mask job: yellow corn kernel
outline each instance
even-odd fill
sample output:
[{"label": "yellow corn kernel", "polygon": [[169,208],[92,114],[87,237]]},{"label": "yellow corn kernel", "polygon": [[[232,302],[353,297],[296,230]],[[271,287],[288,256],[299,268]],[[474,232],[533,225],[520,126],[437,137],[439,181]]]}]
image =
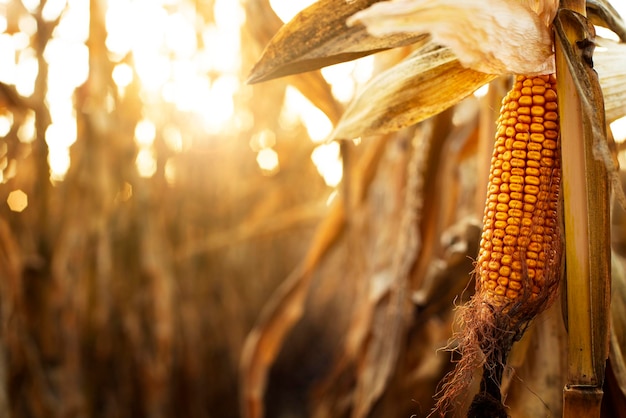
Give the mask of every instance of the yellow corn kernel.
[{"label": "yellow corn kernel", "polygon": [[556,81],[553,75],[531,77],[518,76],[512,89],[503,101],[493,153],[481,246],[477,264],[477,290],[483,299],[492,305],[502,307],[512,303],[523,294],[531,298],[536,297],[541,290],[547,276],[555,273],[546,270],[554,264],[544,261],[557,258],[559,235],[556,209],[559,197],[560,181],[560,166],[557,143],[558,135],[558,121],[556,95]]}]

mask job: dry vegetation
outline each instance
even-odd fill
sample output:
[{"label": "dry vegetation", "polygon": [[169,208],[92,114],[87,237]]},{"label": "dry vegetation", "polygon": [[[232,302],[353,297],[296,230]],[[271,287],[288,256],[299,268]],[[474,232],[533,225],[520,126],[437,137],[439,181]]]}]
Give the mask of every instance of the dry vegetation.
[{"label": "dry vegetation", "polygon": [[[111,78],[113,65],[105,47],[104,1],[91,0],[89,78],[74,94],[79,137],[71,150],[72,164],[63,181],[50,182],[45,131],[51,119],[44,99],[48,87],[43,52],[56,24],[34,14],[40,26],[32,41],[40,62],[34,95],[22,99],[11,85],[0,85],[0,111],[14,114],[11,131],[1,141],[6,160],[0,202],[5,202],[10,192],[19,188],[28,195],[28,207],[21,213],[0,204],[0,415],[18,418],[71,417],[208,417],[286,418],[291,417],[424,417],[432,408],[439,381],[451,368],[450,353],[438,350],[447,344],[453,329],[454,306],[471,295],[473,262],[477,253],[496,114],[510,79],[495,78],[486,97],[471,97],[432,118],[394,133],[366,136],[360,144],[342,143],[344,178],[334,202],[326,204],[329,192],[310,159],[313,146],[303,126],[288,129],[278,123],[286,84],[294,85],[336,124],[343,109],[318,71],[247,87],[235,99],[237,108],[247,108],[255,124],[240,131],[202,137],[183,114],[165,105],[160,115],[195,139],[191,148],[174,154],[157,131],[155,143],[157,170],[150,179],[139,176],[134,163],[138,148],[132,137],[144,107],[137,78],[120,97]],[[559,300],[534,324],[511,354],[503,382],[509,414],[514,417],[560,416],[566,373],[566,332]],[[613,331],[604,400],[604,417],[618,417],[626,411],[626,369],[621,351],[626,345],[626,276],[623,272],[625,214],[618,208],[614,217]],[[242,31],[242,81],[281,24],[265,0],[245,2],[247,19]],[[264,128],[276,132],[280,171],[271,177],[262,175],[250,146],[250,137]],[[32,143],[22,143],[16,134],[29,109],[36,113],[36,137]],[[378,72],[411,53],[407,46],[377,56]],[[194,1],[200,23],[209,25],[214,19],[211,0]],[[174,183],[166,181],[165,164],[172,159],[178,172]],[[8,10],[24,12],[19,1],[8,1]]]}]

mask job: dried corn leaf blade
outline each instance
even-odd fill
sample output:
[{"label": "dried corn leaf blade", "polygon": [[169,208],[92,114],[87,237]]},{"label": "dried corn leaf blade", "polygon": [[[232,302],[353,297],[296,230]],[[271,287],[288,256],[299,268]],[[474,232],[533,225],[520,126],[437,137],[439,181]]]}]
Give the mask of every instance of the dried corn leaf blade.
[{"label": "dried corn leaf blade", "polygon": [[[350,250],[344,231],[346,210],[341,196],[319,227],[306,258],[301,266],[274,294],[268,302],[258,323],[250,333],[242,354],[241,371],[241,400],[245,418],[257,418],[276,413],[277,401],[263,403],[273,387],[269,371],[290,362],[295,355],[299,369],[307,361],[314,358],[327,347],[317,335],[316,344],[304,348],[306,361],[299,357],[299,352],[289,342],[289,338],[295,334],[304,337],[310,336],[310,329],[323,329],[323,334],[333,334],[331,329],[340,326],[342,315],[331,317],[328,312],[337,314],[337,310],[353,309],[346,299],[362,297],[363,292],[355,291],[354,286],[366,286],[367,282],[352,277],[361,275],[360,265],[355,265],[356,259],[368,259],[352,252],[346,266],[347,256],[342,257],[343,253]],[[372,179],[371,172],[375,171],[387,142],[382,137],[377,140],[369,141],[350,176],[357,184],[352,185],[357,189],[367,190]],[[289,376],[297,379],[299,370],[290,369]],[[331,341],[341,341],[341,335],[332,335]],[[368,241],[364,234],[357,234],[359,238]],[[366,222],[368,229],[375,222]],[[278,396],[290,396],[289,392]],[[365,209],[358,209],[360,214]],[[359,199],[357,206],[361,207]],[[342,299],[338,304],[337,298]]]},{"label": "dried corn leaf blade", "polygon": [[266,389],[267,377],[270,368],[277,356],[287,335],[303,314],[305,300],[311,283],[313,271],[337,238],[344,221],[344,210],[342,202],[338,202],[333,207],[326,218],[319,227],[307,256],[302,265],[284,282],[267,303],[259,322],[249,334],[242,352],[241,369],[241,392],[242,410],[245,417],[252,418],[260,418],[264,416],[263,401]]},{"label": "dried corn leaf blade", "polygon": [[419,122],[439,113],[457,103],[483,85],[496,78],[496,75],[482,73],[463,67],[450,50],[429,43],[416,51],[404,61],[381,74],[370,82],[356,100],[349,105],[332,135],[333,139],[350,139],[366,135],[392,132]]},{"label": "dried corn leaf blade", "polygon": [[[302,74],[298,74],[285,80],[295,87],[317,107],[325,113],[334,124],[337,122],[343,110],[341,105],[334,98],[330,86],[319,71]],[[249,23],[246,27],[250,32],[256,42],[262,47],[269,43],[274,35],[281,29],[282,22],[271,7],[268,0],[245,1],[244,5],[247,16],[254,16],[254,19],[249,19]],[[277,86],[256,87],[275,91]]]},{"label": "dried corn leaf blade", "polygon": [[[366,417],[387,386],[394,369],[400,350],[400,344],[407,327],[407,295],[408,276],[420,249],[419,222],[421,216],[424,182],[423,175],[420,171],[424,165],[425,150],[432,139],[432,133],[430,128],[421,126],[415,130],[410,157],[393,153],[383,160],[382,173],[372,186],[372,193],[379,199],[386,194],[395,203],[385,205],[390,219],[396,216],[398,221],[385,223],[387,227],[382,226],[377,238],[381,249],[375,252],[374,265],[380,268],[372,279],[366,317],[371,317],[368,334],[361,344],[361,356],[352,418]],[[386,190],[389,182],[383,180],[396,177],[396,184],[406,184],[390,192]],[[396,135],[396,142],[403,143],[400,135]],[[397,164],[401,163],[402,169],[398,171]]]},{"label": "dried corn leaf blade", "polygon": [[418,252],[417,221],[421,204],[421,175],[415,172],[424,156],[423,146],[409,147],[407,142],[424,143],[429,135],[426,129],[414,128],[384,138],[386,144],[376,175],[368,189],[363,202],[351,214],[354,231],[342,244],[350,250],[350,260],[347,265],[339,267],[344,277],[351,277],[358,282],[361,289],[356,298],[349,327],[346,331],[343,350],[331,371],[313,393],[314,417],[338,416],[349,400],[352,418],[364,418],[387,387],[402,347],[400,343],[408,325],[407,276]]},{"label": "dried corn leaf blade", "polygon": [[387,49],[408,45],[424,40],[428,37],[423,34],[397,34],[380,37],[370,36],[363,25],[347,26],[346,21],[353,14],[380,0],[358,0],[354,1],[336,0],[320,0],[304,10],[282,27],[267,46],[262,56],[252,70],[248,82],[254,83],[303,72],[315,70],[323,67],[358,58]]},{"label": "dried corn leaf blade", "polygon": [[604,97],[606,117],[607,122],[611,122],[626,115],[626,74],[624,70],[626,67],[626,44],[604,39],[597,38],[596,42],[598,46],[594,52],[594,67],[598,73]]},{"label": "dried corn leaf blade", "polygon": [[593,24],[603,26],[608,28],[618,35],[622,41],[626,41],[626,25],[619,14],[607,0],[586,0],[586,8],[589,18]]}]

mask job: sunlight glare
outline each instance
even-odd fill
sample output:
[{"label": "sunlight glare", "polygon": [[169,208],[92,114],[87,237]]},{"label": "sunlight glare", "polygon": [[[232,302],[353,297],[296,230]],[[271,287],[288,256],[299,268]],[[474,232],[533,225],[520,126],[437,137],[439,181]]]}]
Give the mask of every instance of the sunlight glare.
[{"label": "sunlight glare", "polygon": [[86,81],[89,71],[89,52],[87,47],[84,43],[58,38],[52,38],[48,43],[44,52],[44,57],[49,66],[49,89],[62,90],[71,94],[75,88],[81,85]]},{"label": "sunlight glare", "polygon": [[146,52],[134,52],[135,69],[142,84],[147,90],[157,92],[170,77],[170,61],[167,56],[160,54],[152,54],[146,51]]},{"label": "sunlight glare", "polygon": [[19,128],[17,134],[19,140],[23,143],[30,143],[35,140],[36,135],[36,131],[35,124],[36,118],[34,110],[28,110],[22,124]]},{"label": "sunlight glare", "polygon": [[610,128],[616,142],[622,142],[626,140],[626,116],[618,119],[614,121],[610,124]]},{"label": "sunlight glare", "polygon": [[355,61],[356,65],[353,74],[355,81],[360,85],[364,84],[369,81],[372,77],[374,72],[374,65],[375,59],[374,55],[370,55],[360,58]]},{"label": "sunlight glare", "polygon": [[131,42],[133,54],[141,51],[147,51],[154,52],[159,50],[164,43],[165,39],[165,32],[167,25],[168,14],[166,10],[155,2],[151,0],[138,0],[131,3],[130,19],[123,22],[129,26],[122,28],[130,38],[126,40]]},{"label": "sunlight glare", "polygon": [[68,149],[76,141],[77,137],[76,121],[72,118],[66,118],[68,119],[53,122],[46,128],[45,137],[46,142],[51,149],[62,148]]},{"label": "sunlight glare", "polygon": [[35,86],[35,81],[37,77],[39,69],[39,65],[36,57],[35,52],[32,48],[26,48],[18,53],[18,60],[15,69],[17,78],[14,82],[17,92],[24,97],[29,97],[33,94]]},{"label": "sunlight glare", "polygon": [[180,12],[167,16],[165,32],[165,42],[168,48],[173,51],[176,57],[185,59],[189,59],[196,51],[197,47],[196,38],[196,34],[194,26],[194,22],[187,19]]},{"label": "sunlight glare", "polygon": [[179,110],[184,111],[193,111],[204,108],[207,99],[211,92],[211,87],[209,78],[198,73],[192,62],[181,60],[172,63],[172,81],[167,83],[166,88],[162,93],[164,100],[174,103]]},{"label": "sunlight glare", "polygon": [[56,181],[62,181],[70,166],[70,159],[69,148],[59,147],[49,147],[49,151],[48,160],[50,167],[50,176],[51,180]]},{"label": "sunlight glare", "polygon": [[325,114],[311,103],[308,99],[292,86],[288,86],[285,93],[285,98],[283,107],[295,112],[304,124],[310,137],[313,142],[321,142],[325,140],[331,132],[333,127],[331,122]]},{"label": "sunlight glare", "polygon": [[[215,0],[208,3],[215,23],[207,23],[212,19],[197,12],[197,3],[172,0],[107,0],[105,13],[106,47],[113,66],[112,78],[121,96],[130,84],[136,83],[144,106],[156,106],[165,103],[168,112],[175,107],[190,124],[189,128],[179,126],[177,116],[165,115],[162,110],[145,112],[144,118],[134,128],[134,140],[138,149],[135,162],[140,177],[152,177],[157,171],[157,156],[154,144],[157,133],[171,152],[178,153],[187,149],[195,138],[188,129],[221,138],[228,133],[253,129],[255,116],[247,108],[239,111],[235,105],[246,100],[241,78],[242,62],[241,28],[247,18],[241,0]],[[62,181],[70,166],[70,148],[77,138],[76,113],[74,91],[86,81],[89,74],[89,51],[85,43],[89,34],[89,2],[82,0],[22,0],[24,7],[34,15],[22,13],[17,24],[19,31],[9,34],[2,33],[12,22],[0,15],[0,82],[14,85],[18,93],[26,98],[33,95],[39,68],[36,51],[31,45],[37,32],[36,12],[47,22],[60,19],[42,55],[48,65],[48,86],[45,102],[50,112],[51,122],[44,132],[49,149],[48,157],[52,181]],[[288,128],[304,126],[312,140],[318,143],[326,140],[333,127],[327,116],[293,87],[287,87],[279,124]],[[351,100],[361,82],[371,77],[374,58],[368,57],[357,61],[330,67],[324,70],[324,76],[332,87],[334,96],[343,103]],[[249,141],[263,175],[275,175],[280,169],[280,158],[274,147],[277,141],[276,134],[270,129],[256,133]],[[336,185],[342,176],[338,145],[334,143],[317,147],[311,157],[327,184]],[[28,145],[36,138],[35,114],[30,112],[17,124],[10,115],[0,113],[0,137],[16,128],[19,141]],[[280,19],[289,20],[297,13],[316,0],[270,0]],[[168,183],[173,184],[176,174],[176,166],[172,158],[161,168]],[[109,92],[108,100],[114,103],[115,89]],[[3,173],[2,181],[8,176],[7,169]],[[10,167],[11,161],[2,163]]]},{"label": "sunlight glare", "polygon": [[135,140],[138,146],[143,148],[152,146],[153,143],[156,136],[156,128],[155,124],[151,121],[147,119],[143,119],[136,124],[135,131]]},{"label": "sunlight glare", "polygon": [[68,95],[61,92],[54,92],[57,94],[53,94],[49,93],[46,97],[46,101],[48,104],[50,115],[53,123],[57,122],[63,126],[69,126],[68,120],[73,124],[74,128],[70,128],[75,132],[76,131],[75,124],[76,124],[75,115],[71,93]]},{"label": "sunlight glare", "polygon": [[7,84],[14,84],[16,76],[16,71],[15,52],[13,38],[10,34],[0,34],[0,63],[3,63],[0,66],[0,82],[3,82]]},{"label": "sunlight glare", "polygon": [[[213,10],[216,23],[221,27],[228,28],[236,28],[238,32],[240,26],[245,22],[245,12],[239,1],[233,0],[215,0]],[[288,1],[294,2],[294,0],[290,0]]]},{"label": "sunlight glare", "polygon": [[305,8],[316,2],[316,0],[270,0],[270,3],[273,9],[283,22],[286,22],[290,20],[298,13]]},{"label": "sunlight glare", "polygon": [[214,81],[211,87],[209,96],[207,98],[207,103],[202,114],[204,119],[205,130],[209,133],[216,133],[223,129],[225,124],[232,119],[235,110],[234,105],[233,96],[239,87],[239,82],[237,78],[233,76],[223,75]]},{"label": "sunlight glare", "polygon": [[334,97],[340,101],[345,103],[351,100],[354,95],[355,89],[355,84],[352,75],[356,65],[355,61],[351,61],[322,68],[321,71],[323,76],[332,87],[332,93]]},{"label": "sunlight glare", "polygon": [[40,0],[21,0],[24,6],[29,12],[33,13],[36,11],[40,4]]},{"label": "sunlight glare", "polygon": [[622,17],[626,17],[626,2],[620,1],[610,1],[611,5],[617,10],[618,14]]},{"label": "sunlight glare", "polygon": [[107,35],[105,43],[108,50],[115,55],[122,57],[126,55],[130,50],[132,45],[129,41],[130,31],[132,27],[135,16],[131,16],[131,10],[130,5],[126,2],[113,2],[109,1],[105,16],[105,24]]},{"label": "sunlight glare", "polygon": [[169,78],[170,74],[170,62],[165,45],[165,33],[168,21],[168,15],[166,10],[156,2],[145,0],[139,0],[131,3],[121,1],[111,2],[107,10],[105,19],[107,32],[106,47],[113,54],[113,58],[119,60],[132,51],[136,72],[143,86],[150,92],[158,92]]},{"label": "sunlight glare", "polygon": [[600,26],[594,26],[596,33],[596,35],[603,38],[612,40],[617,41],[619,42],[619,38],[614,32],[607,28]]},{"label": "sunlight glare", "polygon": [[[87,41],[89,34],[89,25],[90,19],[89,2],[82,0],[69,0],[69,6],[63,11],[63,15],[54,31],[54,35],[56,38],[69,40],[75,42],[83,43]],[[51,16],[57,11],[51,11]],[[50,0],[46,1],[50,4]]]},{"label": "sunlight glare", "polygon": [[5,111],[5,113],[1,114],[0,115],[0,137],[5,137],[10,131],[13,124],[13,115],[10,111]]},{"label": "sunlight glare", "polygon": [[171,151],[175,152],[179,152],[183,151],[184,145],[183,138],[180,129],[175,125],[168,124],[164,127],[162,133],[163,139],[166,145]]},{"label": "sunlight glare", "polygon": [[140,176],[146,178],[152,177],[155,173],[157,169],[157,162],[153,150],[146,148],[139,151],[136,158],[136,164],[137,170]]},{"label": "sunlight glare", "polygon": [[489,84],[487,83],[476,90],[473,94],[476,98],[480,98],[486,96],[489,90]]},{"label": "sunlight glare", "polygon": [[34,35],[37,30],[37,24],[36,20],[32,15],[28,14],[24,14],[19,17],[18,22],[18,27],[21,33],[22,33],[29,37]]},{"label": "sunlight glare", "polygon": [[58,18],[67,4],[67,0],[47,0],[44,5],[42,12],[42,16],[44,20],[50,22]]},{"label": "sunlight glare", "polygon": [[318,171],[323,177],[326,184],[331,187],[335,187],[340,183],[343,173],[342,163],[340,157],[340,148],[338,142],[331,142],[333,143],[324,144],[317,146],[311,154],[311,158]]},{"label": "sunlight glare", "polygon": [[236,73],[241,64],[239,31],[235,32],[231,29],[225,29],[220,26],[213,25],[209,25],[203,31],[202,35],[204,47],[202,54],[206,65],[205,70],[211,70],[222,73]]},{"label": "sunlight glare", "polygon": [[128,86],[132,82],[133,78],[133,72],[132,67],[127,64],[123,63],[115,66],[112,72],[112,76],[113,80],[118,87],[123,89]]},{"label": "sunlight glare", "polygon": [[15,51],[20,51],[29,48],[30,40],[29,36],[23,32],[17,32],[12,35],[13,47]]},{"label": "sunlight glare", "polygon": [[270,148],[265,148],[258,152],[256,160],[264,175],[272,175],[276,174],[279,170],[279,159],[278,155],[274,149]]}]

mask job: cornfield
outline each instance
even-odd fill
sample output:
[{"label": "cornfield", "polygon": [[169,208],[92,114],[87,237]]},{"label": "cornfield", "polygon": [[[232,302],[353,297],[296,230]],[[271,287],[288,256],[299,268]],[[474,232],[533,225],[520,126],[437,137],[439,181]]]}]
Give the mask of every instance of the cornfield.
[{"label": "cornfield", "polygon": [[[54,1],[0,0],[0,417],[362,418],[447,416],[574,417],[626,417],[626,202],[621,182],[626,110],[626,25],[608,1],[317,0],[283,24],[270,0]],[[476,403],[484,395],[494,402],[490,409]],[[332,69],[344,72],[344,79],[332,80]],[[318,117],[312,123],[297,102]],[[530,227],[525,245],[519,230]]]}]

